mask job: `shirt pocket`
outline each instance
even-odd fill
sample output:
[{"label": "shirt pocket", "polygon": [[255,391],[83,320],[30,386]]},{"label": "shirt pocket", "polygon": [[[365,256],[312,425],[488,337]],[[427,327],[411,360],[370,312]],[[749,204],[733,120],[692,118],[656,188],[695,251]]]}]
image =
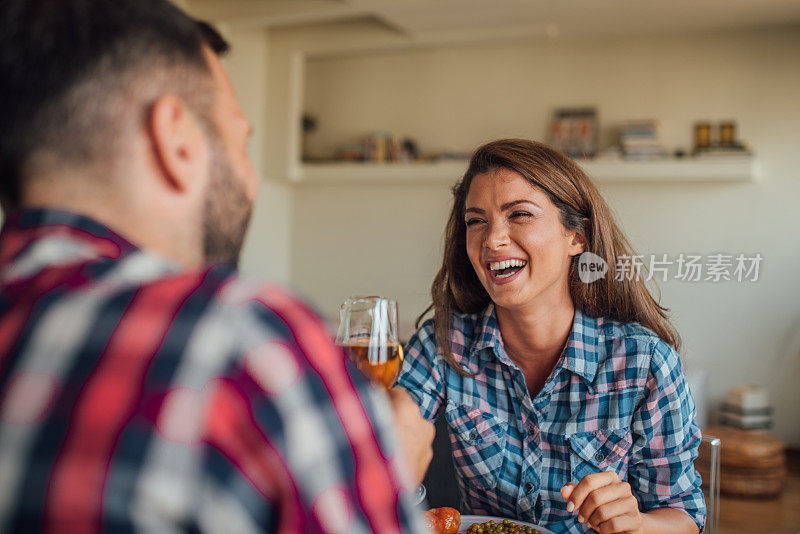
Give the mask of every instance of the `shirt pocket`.
[{"label": "shirt pocket", "polygon": [[627,478],[628,453],[633,443],[630,430],[621,429],[576,433],[568,436],[570,459],[571,481],[576,483],[589,474],[602,471],[616,471],[622,481]]},{"label": "shirt pocket", "polygon": [[495,487],[504,456],[507,434],[506,423],[500,421],[491,413],[466,406],[448,403],[445,413],[449,428],[454,460],[458,474],[465,486],[491,489]]}]

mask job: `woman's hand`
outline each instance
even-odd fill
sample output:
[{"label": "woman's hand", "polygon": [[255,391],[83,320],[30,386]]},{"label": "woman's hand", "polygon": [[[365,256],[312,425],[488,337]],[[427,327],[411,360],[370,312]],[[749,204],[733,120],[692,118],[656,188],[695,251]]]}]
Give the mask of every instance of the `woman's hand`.
[{"label": "woman's hand", "polygon": [[578,484],[568,483],[562,487],[561,494],[567,501],[567,511],[578,513],[578,520],[601,534],[640,534],[642,530],[643,517],[639,510],[637,500],[633,495],[629,484],[620,480],[616,472],[610,471],[590,474],[584,477]]}]

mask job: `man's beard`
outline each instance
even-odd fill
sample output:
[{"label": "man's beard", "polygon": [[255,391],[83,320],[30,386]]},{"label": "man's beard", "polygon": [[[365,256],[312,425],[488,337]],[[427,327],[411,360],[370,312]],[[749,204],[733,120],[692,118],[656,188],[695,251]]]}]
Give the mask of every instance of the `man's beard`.
[{"label": "man's beard", "polygon": [[205,260],[210,263],[224,263],[237,265],[250,217],[252,206],[245,193],[243,185],[236,179],[235,172],[216,132],[208,136],[211,149],[210,176],[204,203],[203,224],[203,243]]}]

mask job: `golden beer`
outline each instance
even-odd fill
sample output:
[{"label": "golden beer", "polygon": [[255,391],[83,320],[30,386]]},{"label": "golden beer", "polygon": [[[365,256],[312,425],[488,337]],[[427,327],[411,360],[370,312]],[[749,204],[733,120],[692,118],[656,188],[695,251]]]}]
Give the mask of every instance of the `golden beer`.
[{"label": "golden beer", "polygon": [[390,342],[383,344],[374,343],[370,338],[349,340],[341,345],[358,368],[371,380],[382,385],[386,389],[391,388],[398,376],[402,362],[402,346],[396,342]]}]

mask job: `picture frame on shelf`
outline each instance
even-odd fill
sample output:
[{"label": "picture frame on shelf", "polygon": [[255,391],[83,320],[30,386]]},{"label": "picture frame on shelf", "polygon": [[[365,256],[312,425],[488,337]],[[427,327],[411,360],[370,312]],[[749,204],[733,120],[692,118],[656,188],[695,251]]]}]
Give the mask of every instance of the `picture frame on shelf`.
[{"label": "picture frame on shelf", "polygon": [[548,133],[548,143],[555,148],[563,152],[571,158],[593,158],[597,154],[598,144],[598,122],[596,109],[592,107],[585,107],[581,108],[559,108],[554,111]]}]

